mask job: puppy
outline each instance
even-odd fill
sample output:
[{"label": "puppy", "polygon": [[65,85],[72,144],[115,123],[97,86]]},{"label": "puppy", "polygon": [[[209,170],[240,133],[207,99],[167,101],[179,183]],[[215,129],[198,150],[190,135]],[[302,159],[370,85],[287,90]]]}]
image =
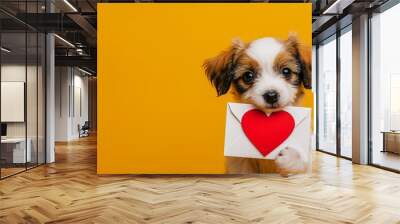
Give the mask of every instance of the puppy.
[{"label": "puppy", "polygon": [[[244,103],[250,103],[259,109],[267,113],[278,111],[289,105],[296,105],[303,95],[304,88],[311,89],[311,49],[299,43],[296,35],[290,34],[287,40],[281,40],[273,38],[263,38],[255,40],[247,44],[238,39],[233,40],[231,47],[213,58],[207,59],[204,63],[204,68],[207,76],[211,83],[215,87],[218,96],[224,95],[230,90],[237,100]],[[292,173],[300,173],[307,170],[308,159],[301,154],[298,149],[290,147],[283,150],[281,152],[274,161],[275,165],[271,169],[271,164],[267,160],[227,157],[227,173],[261,173],[277,171],[282,175],[286,176]]]}]

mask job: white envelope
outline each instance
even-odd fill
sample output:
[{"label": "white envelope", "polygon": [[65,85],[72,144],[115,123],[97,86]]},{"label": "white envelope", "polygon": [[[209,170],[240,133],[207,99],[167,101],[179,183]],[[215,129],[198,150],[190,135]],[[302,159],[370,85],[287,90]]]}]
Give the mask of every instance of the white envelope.
[{"label": "white envelope", "polygon": [[224,154],[225,156],[234,157],[255,158],[262,159],[275,159],[281,150],[287,147],[291,147],[297,150],[304,159],[309,158],[311,149],[311,109],[302,107],[286,107],[284,110],[292,115],[295,122],[295,126],[290,136],[270,153],[264,157],[250,141],[242,129],[241,122],[243,116],[246,112],[256,108],[250,104],[228,103],[227,108],[225,136]]}]

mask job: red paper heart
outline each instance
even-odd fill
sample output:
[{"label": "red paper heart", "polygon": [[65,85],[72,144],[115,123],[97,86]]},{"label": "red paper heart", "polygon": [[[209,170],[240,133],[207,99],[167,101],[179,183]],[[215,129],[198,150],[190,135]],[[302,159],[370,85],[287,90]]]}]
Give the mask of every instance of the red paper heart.
[{"label": "red paper heart", "polygon": [[263,156],[267,156],[271,152],[288,138],[292,132],[295,126],[295,122],[293,116],[285,111],[280,111],[272,113],[268,116],[263,112],[257,109],[253,109],[248,111],[243,115],[241,123],[243,131],[244,131],[247,137]]}]

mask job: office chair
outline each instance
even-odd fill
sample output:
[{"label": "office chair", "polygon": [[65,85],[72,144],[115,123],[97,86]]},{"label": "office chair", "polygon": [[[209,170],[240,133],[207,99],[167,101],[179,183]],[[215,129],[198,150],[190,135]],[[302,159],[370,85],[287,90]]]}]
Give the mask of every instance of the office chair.
[{"label": "office chair", "polygon": [[89,121],[85,121],[84,125],[80,127],[80,125],[78,125],[79,133],[79,138],[84,137],[90,136],[89,135],[89,130],[90,128]]}]

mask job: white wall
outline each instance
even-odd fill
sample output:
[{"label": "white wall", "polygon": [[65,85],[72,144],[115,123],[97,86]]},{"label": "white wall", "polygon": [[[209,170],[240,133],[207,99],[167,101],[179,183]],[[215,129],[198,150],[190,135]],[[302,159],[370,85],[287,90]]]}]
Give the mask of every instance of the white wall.
[{"label": "white wall", "polygon": [[[79,137],[78,129],[77,128],[78,124],[83,125],[85,121],[88,121],[88,76],[82,77],[80,72],[77,76],[75,72],[74,78],[74,87],[75,85],[74,91],[75,97],[74,95],[75,104],[74,108],[75,112],[74,116],[72,120],[72,130],[71,135],[75,138]],[[80,100],[78,97],[80,94]],[[77,92],[80,91],[80,93]],[[78,110],[81,109],[81,111]],[[76,72],[77,70],[74,71]]]},{"label": "white wall", "polygon": [[[25,82],[25,76],[26,72],[25,69],[25,64],[23,65],[14,64],[11,64],[7,65],[2,65],[1,68],[1,81],[18,81]],[[25,137],[25,123],[23,122],[15,122],[11,123],[7,123],[7,137]],[[3,110],[6,108],[0,108]]]},{"label": "white wall", "polygon": [[69,67],[56,67],[55,100],[55,140],[58,141],[68,141],[79,138],[78,125],[83,125],[85,121],[88,121],[88,77],[84,76],[84,74],[75,68]]},{"label": "white wall", "polygon": [[[26,82],[25,78],[26,74],[26,68],[27,70],[28,80],[30,85],[36,86],[36,79],[30,76],[36,76],[36,67],[32,66],[25,67],[25,65],[11,64],[1,65],[1,81],[4,82],[16,81],[21,82]],[[8,137],[25,137],[25,122],[12,122],[7,124],[7,133]],[[34,102],[34,105],[27,105],[36,107],[36,88],[28,88],[27,91],[28,103]],[[37,118],[35,113],[28,113],[28,123],[33,121],[36,123]],[[28,129],[34,125],[28,124]],[[3,111],[7,108],[2,108]],[[29,137],[30,130],[27,136]],[[34,128],[36,131],[36,126]]]},{"label": "white wall", "polygon": [[65,67],[56,67],[55,70],[55,141],[67,141],[68,139],[69,126],[68,122],[69,112],[69,89],[70,79],[69,68]]}]

